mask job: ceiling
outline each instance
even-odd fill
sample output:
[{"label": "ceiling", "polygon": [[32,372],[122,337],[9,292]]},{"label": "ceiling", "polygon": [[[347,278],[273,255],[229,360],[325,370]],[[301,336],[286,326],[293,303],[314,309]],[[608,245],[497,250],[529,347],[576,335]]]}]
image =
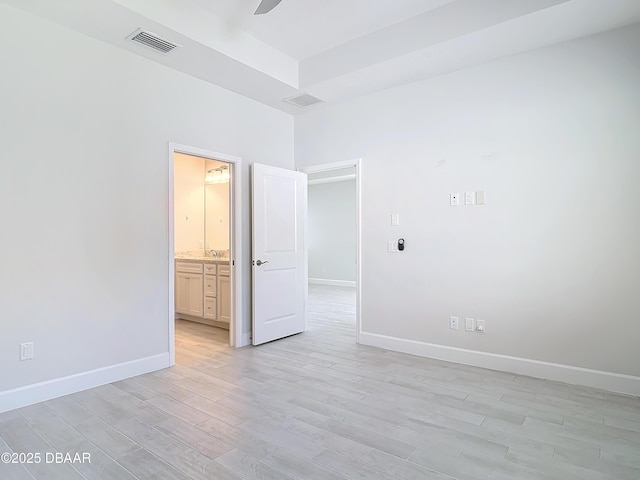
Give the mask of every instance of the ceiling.
[{"label": "ceiling", "polygon": [[[356,96],[424,79],[507,56],[627,25],[640,22],[640,0],[285,0],[267,15],[253,16],[259,0],[88,0],[0,0],[5,3],[29,12],[289,113],[296,114],[318,108],[323,104],[302,108],[287,103],[282,100],[306,92],[328,103],[340,102]],[[126,38],[140,27],[181,46],[169,54],[162,54]]]},{"label": "ceiling", "polygon": [[285,0],[268,15],[254,16],[254,11],[260,0],[192,0],[213,14],[220,16],[236,28],[242,29],[258,39],[299,61],[398,22],[406,20],[453,1],[447,0]]}]

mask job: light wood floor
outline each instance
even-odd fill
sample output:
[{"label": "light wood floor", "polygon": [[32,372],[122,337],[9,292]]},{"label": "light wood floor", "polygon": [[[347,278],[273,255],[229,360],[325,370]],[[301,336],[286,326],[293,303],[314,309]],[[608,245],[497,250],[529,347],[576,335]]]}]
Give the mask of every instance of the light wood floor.
[{"label": "light wood floor", "polygon": [[640,479],[640,399],[411,356],[355,344],[354,291],[331,287],[311,286],[311,327],[308,332],[255,348],[229,349],[225,331],[192,323],[179,321],[176,332],[178,366],[0,415],[0,452],[90,452],[91,464],[61,464],[0,465],[0,479],[298,479],[302,480],[377,479],[556,479],[561,480]]}]

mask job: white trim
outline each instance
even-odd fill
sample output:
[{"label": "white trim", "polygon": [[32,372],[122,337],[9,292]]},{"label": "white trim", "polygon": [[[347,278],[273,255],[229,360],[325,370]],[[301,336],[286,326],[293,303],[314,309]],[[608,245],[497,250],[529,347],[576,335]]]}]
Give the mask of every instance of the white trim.
[{"label": "white trim", "polygon": [[308,281],[309,284],[323,285],[343,287],[347,287],[354,288],[357,286],[356,281],[342,280],[325,279],[317,278],[309,278]]},{"label": "white trim", "polygon": [[175,320],[176,316],[175,305],[175,235],[174,228],[175,230],[174,189],[174,154],[177,146],[169,142],[169,150],[168,155],[169,159],[168,178],[168,251],[169,258],[168,263],[168,343],[168,347],[170,362],[171,366],[175,365]]},{"label": "white trim", "polygon": [[[361,245],[361,232],[362,228],[361,219],[361,201],[362,163],[362,159],[358,158],[352,160],[342,161],[304,167],[297,170],[307,174],[337,170],[355,166],[356,198],[356,282],[356,343],[361,343],[360,339],[361,331],[361,289],[362,281],[361,262],[361,254],[362,250]],[[308,251],[305,243],[305,263],[308,264]],[[307,298],[307,291],[305,286],[305,302]]]},{"label": "white trim", "polygon": [[361,343],[360,337],[362,332],[361,313],[362,265],[362,221],[361,223],[362,215],[362,163],[361,159],[355,159],[356,179],[356,213],[357,217],[356,250],[356,343]]},{"label": "white trim", "polygon": [[355,174],[346,175],[331,177],[308,180],[307,183],[309,185],[332,183],[347,181],[351,180],[355,180],[356,177]]},{"label": "white trim", "polygon": [[471,350],[416,341],[365,332],[361,332],[360,339],[362,344],[383,348],[389,350],[484,368],[502,371],[570,384],[577,385],[636,396],[640,396],[640,377],[573,366]]},{"label": "white trim", "polygon": [[304,301],[303,313],[304,317],[304,331],[308,331],[308,307],[309,303],[308,298],[309,273],[308,262],[309,223],[308,208],[308,178],[305,176],[307,180],[303,186],[304,206],[304,217],[303,240],[303,279],[304,285],[303,289]]},{"label": "white trim", "polygon": [[169,308],[168,312],[169,344],[169,351],[171,359],[171,365],[175,365],[175,333],[174,314],[175,310],[174,285],[175,280],[174,263],[174,194],[173,190],[174,176],[174,153],[180,153],[231,163],[231,179],[230,183],[231,207],[230,223],[231,239],[230,248],[231,267],[230,272],[231,286],[231,318],[229,329],[231,346],[242,347],[251,343],[245,341],[245,337],[242,331],[243,319],[242,300],[243,296],[242,283],[242,269],[243,265],[242,242],[242,159],[238,157],[181,144],[169,142],[169,238]]},{"label": "white trim", "polygon": [[169,367],[170,363],[170,354],[166,352],[161,354],[119,364],[109,366],[46,381],[6,391],[0,393],[0,413],[30,405],[77,392]]},{"label": "white trim", "polygon": [[300,168],[297,170],[308,174],[322,172],[347,168],[357,166],[360,160],[359,157],[358,159],[348,160],[322,164],[309,166]]}]

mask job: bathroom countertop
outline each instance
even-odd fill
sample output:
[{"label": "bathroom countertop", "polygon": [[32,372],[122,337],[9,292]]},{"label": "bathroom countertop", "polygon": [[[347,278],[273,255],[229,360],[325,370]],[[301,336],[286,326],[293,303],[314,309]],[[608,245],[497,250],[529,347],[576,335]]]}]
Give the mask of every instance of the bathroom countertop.
[{"label": "bathroom countertop", "polygon": [[227,258],[218,258],[207,256],[182,255],[181,255],[175,255],[175,261],[198,262],[208,263],[225,264],[229,264],[231,259]]}]

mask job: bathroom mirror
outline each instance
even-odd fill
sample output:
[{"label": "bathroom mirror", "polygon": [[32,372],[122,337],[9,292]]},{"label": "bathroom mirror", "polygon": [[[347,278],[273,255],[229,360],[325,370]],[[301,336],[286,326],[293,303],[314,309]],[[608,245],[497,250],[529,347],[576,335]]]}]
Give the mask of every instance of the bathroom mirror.
[{"label": "bathroom mirror", "polygon": [[228,255],[230,231],[229,213],[230,182],[231,166],[227,163],[209,160],[205,161],[205,182],[204,187],[205,193],[204,244],[206,250],[214,250],[220,253],[222,257]]}]

